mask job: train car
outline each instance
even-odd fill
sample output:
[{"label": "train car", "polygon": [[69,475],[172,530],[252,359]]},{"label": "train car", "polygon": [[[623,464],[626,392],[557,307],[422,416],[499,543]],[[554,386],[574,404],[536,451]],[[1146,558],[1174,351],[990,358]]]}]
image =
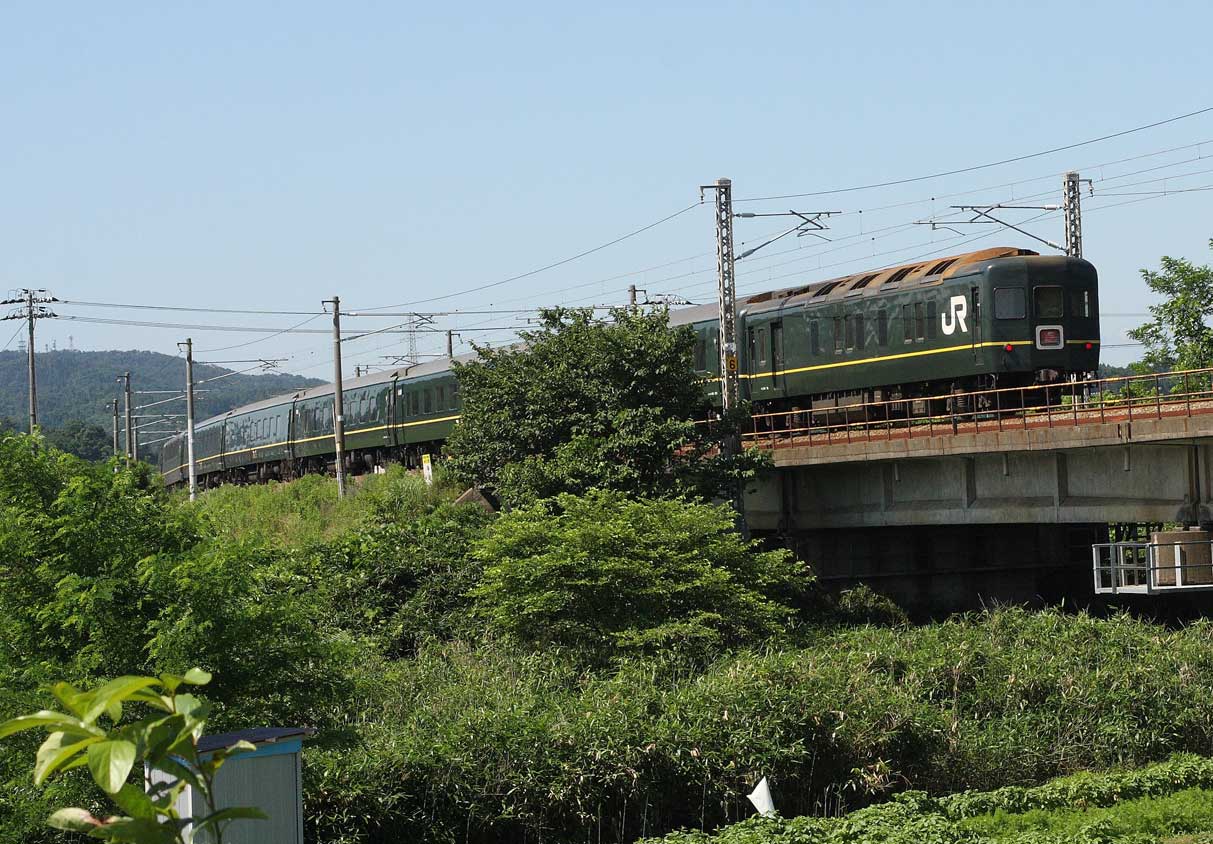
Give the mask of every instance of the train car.
[{"label": "train car", "polygon": [[[332,384],[254,403],[204,421],[195,428],[195,450],[199,482],[204,487],[227,482],[238,483],[292,478],[303,474],[332,472],[335,465],[335,446]],[[395,461],[413,467],[419,466],[423,454],[437,454],[460,415],[458,385],[448,359],[343,381],[346,460],[348,470],[358,474]],[[161,453],[161,471],[167,486],[185,483],[187,470],[183,434],[166,441]],[[470,354],[456,360],[473,360]]]},{"label": "train car", "polygon": [[224,445],[221,457],[222,468],[228,480],[236,481],[281,479],[285,474],[284,467],[289,465],[290,453],[289,449],[292,397],[276,397],[239,408],[226,415],[224,421]]},{"label": "train car", "polygon": [[[1045,385],[1096,371],[1099,347],[1097,272],[1087,261],[1004,247],[850,276],[754,296],[739,301],[738,330],[742,393],[760,411],[837,408],[869,401],[909,399],[999,387]],[[690,325],[697,331],[696,368],[709,383],[719,383],[719,349],[713,337],[715,304],[673,314],[672,322]]]}]

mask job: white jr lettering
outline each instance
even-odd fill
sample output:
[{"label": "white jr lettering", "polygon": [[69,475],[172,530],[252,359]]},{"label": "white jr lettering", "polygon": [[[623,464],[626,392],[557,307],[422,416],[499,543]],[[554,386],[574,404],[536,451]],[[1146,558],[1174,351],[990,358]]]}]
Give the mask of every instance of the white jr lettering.
[{"label": "white jr lettering", "polygon": [[945,335],[953,335],[959,326],[961,333],[968,333],[967,320],[967,300],[964,295],[952,296],[948,309],[940,314],[941,328]]}]

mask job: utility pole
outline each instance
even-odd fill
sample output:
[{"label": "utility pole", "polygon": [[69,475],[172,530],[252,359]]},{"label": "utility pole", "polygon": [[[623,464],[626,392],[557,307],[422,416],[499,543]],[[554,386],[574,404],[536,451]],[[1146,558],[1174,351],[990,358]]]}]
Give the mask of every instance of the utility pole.
[{"label": "utility pole", "polygon": [[1082,258],[1082,232],[1080,191],[1081,181],[1077,172],[1066,172],[1064,185],[1065,251],[1069,257]]},{"label": "utility pole", "polygon": [[197,499],[197,468],[195,458],[195,432],[194,387],[192,347],[192,338],[188,338],[183,344],[178,344],[179,348],[184,345],[186,366],[186,429],[189,497],[192,502]]},{"label": "utility pole", "polygon": [[118,405],[118,400],[115,398],[109,403],[112,410],[112,427],[113,451],[115,456],[120,454],[119,436]]},{"label": "utility pole", "polygon": [[26,343],[28,378],[28,407],[29,431],[32,435],[38,426],[37,413],[37,399],[35,353],[35,323],[37,319],[53,318],[58,316],[43,305],[60,300],[52,296],[48,296],[46,289],[21,289],[17,297],[0,301],[0,304],[16,304],[24,306],[6,315],[3,320],[26,319],[27,325],[28,339]]},{"label": "utility pole", "polygon": [[637,288],[635,284],[631,284],[628,288],[629,300],[629,305],[631,308],[635,308],[637,301]]},{"label": "utility pole", "polygon": [[449,359],[454,357],[454,337],[459,336],[461,340],[462,336],[452,330],[448,329],[446,333],[446,357]]},{"label": "utility pole", "polygon": [[336,474],[339,498],[345,497],[345,468],[344,464],[345,454],[343,414],[342,359],[340,328],[340,299],[337,295],[321,304],[331,304],[333,308],[334,379],[334,429],[336,460]]},{"label": "utility pole", "polygon": [[124,384],[125,445],[125,453],[128,467],[136,457],[133,425],[130,378],[131,373],[127,372],[115,379]]},{"label": "utility pole", "polygon": [[701,198],[704,190],[715,190],[716,200],[716,223],[718,270],[719,334],[721,375],[721,397],[723,410],[725,417],[736,408],[739,398],[739,389],[736,328],[735,324],[736,316],[735,258],[733,234],[733,217],[730,179],[720,178],[714,185],[700,186]]}]

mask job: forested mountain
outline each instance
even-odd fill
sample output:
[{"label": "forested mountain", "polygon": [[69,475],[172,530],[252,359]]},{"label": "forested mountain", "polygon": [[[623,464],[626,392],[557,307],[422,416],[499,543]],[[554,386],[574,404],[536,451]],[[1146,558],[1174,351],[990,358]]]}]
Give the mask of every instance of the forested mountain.
[{"label": "forested mountain", "polygon": [[[80,425],[100,427],[108,439],[112,421],[107,402],[122,398],[122,385],[116,380],[123,372],[130,372],[133,391],[182,390],[184,385],[184,359],[150,351],[90,351],[58,350],[36,354],[39,422],[52,439],[59,430],[72,431],[72,439],[80,439]],[[295,375],[250,373],[233,375],[201,385],[196,395],[198,420],[249,402],[315,385],[323,382]],[[15,351],[0,352],[0,420],[7,419],[14,428],[25,429],[27,413],[27,378],[25,353]],[[195,365],[195,381],[200,382],[231,371],[219,366]],[[185,414],[183,400],[156,408],[164,413]],[[147,404],[168,395],[134,395],[135,404]]]}]

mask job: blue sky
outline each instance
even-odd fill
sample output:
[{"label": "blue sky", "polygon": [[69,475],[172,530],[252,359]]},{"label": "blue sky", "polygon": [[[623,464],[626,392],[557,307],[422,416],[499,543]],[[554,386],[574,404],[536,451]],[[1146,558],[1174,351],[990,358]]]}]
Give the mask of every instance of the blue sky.
[{"label": "blue sky", "polygon": [[[308,311],[336,292],[350,308],[413,302],[505,279],[608,241],[694,203],[698,185],[729,175],[739,198],[826,190],[947,170],[1046,149],[1213,106],[1213,7],[1206,3],[623,4],[300,4],[4,4],[0,9],[0,176],[0,287],[40,286],[71,300]],[[1030,161],[893,188],[748,204],[744,211],[838,210],[825,241],[781,241],[738,267],[742,291],[781,287],[917,258],[1000,244],[1033,246],[1022,236],[1006,231],[968,244],[952,232],[910,226],[959,202],[1058,203],[1062,171],[1075,167],[1096,181],[1084,223],[1086,254],[1101,270],[1104,313],[1140,314],[1148,303],[1136,271],[1169,254],[1210,262],[1213,190],[1159,196],[1142,193],[1213,185],[1213,112],[1152,130]],[[588,258],[486,291],[416,306],[428,310],[623,302],[628,284],[708,302],[714,287],[712,216],[706,205]],[[248,343],[259,335],[45,321],[38,341],[80,348],[148,348],[170,352],[188,334],[202,350]],[[211,356],[293,356],[284,368],[324,377],[329,351],[321,335],[282,335]],[[191,323],[287,327],[302,317],[213,315],[60,306],[62,315]],[[434,319],[472,339],[503,341],[519,314],[462,314]],[[384,334],[350,344],[347,367],[402,350],[402,337]],[[754,243],[781,227],[779,220],[738,221],[737,238]],[[1102,330],[1110,345],[1141,318],[1108,316]],[[1061,219],[1055,214],[1028,224],[1033,232],[1060,243]],[[1133,348],[1109,348],[1105,360],[1131,360]],[[440,334],[422,336],[421,351],[440,351]],[[363,318],[349,322],[374,329],[400,320]]]}]

